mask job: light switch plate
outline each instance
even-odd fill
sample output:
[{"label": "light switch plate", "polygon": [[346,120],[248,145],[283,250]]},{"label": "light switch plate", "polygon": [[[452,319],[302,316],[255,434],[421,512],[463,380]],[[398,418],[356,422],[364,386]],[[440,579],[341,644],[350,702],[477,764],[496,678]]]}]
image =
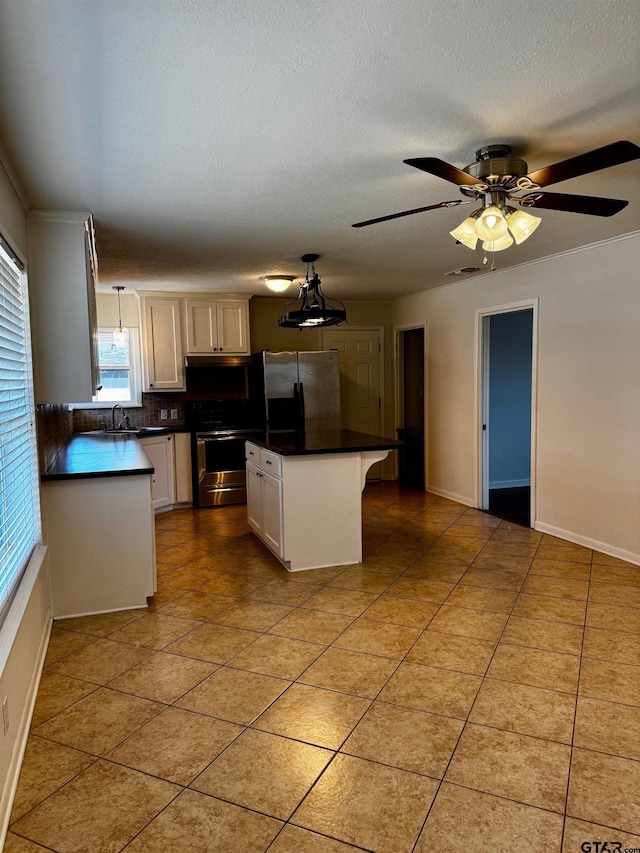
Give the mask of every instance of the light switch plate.
[{"label": "light switch plate", "polygon": [[167,409],[161,409],[160,412],[160,419],[163,420],[167,420]]},{"label": "light switch plate", "polygon": [[172,420],[178,419],[178,409],[173,407],[170,411],[170,416]]}]

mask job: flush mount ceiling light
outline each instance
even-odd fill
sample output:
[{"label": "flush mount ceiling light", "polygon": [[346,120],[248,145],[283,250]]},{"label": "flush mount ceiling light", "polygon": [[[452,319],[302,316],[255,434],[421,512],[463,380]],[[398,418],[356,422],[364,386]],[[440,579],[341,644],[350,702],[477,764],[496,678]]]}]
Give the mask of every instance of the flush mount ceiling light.
[{"label": "flush mount ceiling light", "polygon": [[124,286],[111,286],[117,292],[118,314],[118,325],[113,334],[114,342],[117,347],[122,348],[127,347],[129,338],[129,330],[122,325],[120,299],[120,291],[125,290]]},{"label": "flush mount ceiling light", "polygon": [[287,302],[276,326],[284,328],[317,328],[338,325],[346,320],[346,311],[343,303],[335,299],[333,304],[328,301],[321,288],[321,281],[315,269],[315,262],[320,256],[316,254],[304,254],[300,260],[307,265],[304,283],[300,285],[298,299]]},{"label": "flush mount ceiling light", "polygon": [[539,218],[509,206],[508,201],[529,208],[537,208],[606,217],[615,215],[628,205],[627,200],[545,192],[543,187],[618,165],[640,158],[640,147],[631,142],[622,140],[531,172],[525,161],[512,155],[510,146],[501,144],[488,145],[476,150],[476,161],[466,166],[463,170],[435,157],[408,158],[404,163],[457,185],[467,200],[452,200],[355,223],[357,228],[431,210],[454,207],[479,201],[482,205],[450,233],[458,242],[474,250],[479,239],[486,251],[502,251],[515,243],[520,244],[531,235],[540,222]]},{"label": "flush mount ceiling light", "polygon": [[278,275],[267,275],[261,277],[268,288],[275,292],[284,292],[296,278],[295,276],[276,274]]}]

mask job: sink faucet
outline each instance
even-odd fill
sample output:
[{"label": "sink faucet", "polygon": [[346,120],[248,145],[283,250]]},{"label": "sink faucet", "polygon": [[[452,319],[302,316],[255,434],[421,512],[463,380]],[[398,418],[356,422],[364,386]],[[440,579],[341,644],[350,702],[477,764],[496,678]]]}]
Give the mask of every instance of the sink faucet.
[{"label": "sink faucet", "polygon": [[[121,404],[115,404],[112,410],[112,429],[122,428],[123,423],[127,417],[125,414],[125,410]],[[116,409],[120,409],[122,413],[122,418],[117,425],[115,420],[116,414]]]}]

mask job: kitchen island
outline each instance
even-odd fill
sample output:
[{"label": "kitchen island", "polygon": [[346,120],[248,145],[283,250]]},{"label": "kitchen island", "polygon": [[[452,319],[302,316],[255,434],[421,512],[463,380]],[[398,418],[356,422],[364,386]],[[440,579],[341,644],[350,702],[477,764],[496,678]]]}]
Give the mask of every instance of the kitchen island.
[{"label": "kitchen island", "polygon": [[126,434],[108,434],[86,435],[78,434],[71,437],[48,471],[42,477],[42,512],[50,563],[53,617],[60,618],[145,607],[149,596],[155,593],[155,529],[151,495],[151,476],[154,470],[137,438]]},{"label": "kitchen island", "polygon": [[254,531],[287,569],[291,572],[331,566],[362,563],[362,525],[361,496],[369,467],[387,457],[389,451],[403,446],[403,442],[349,430],[329,430],[316,432],[268,434],[264,440],[246,442],[247,496],[248,522]]}]

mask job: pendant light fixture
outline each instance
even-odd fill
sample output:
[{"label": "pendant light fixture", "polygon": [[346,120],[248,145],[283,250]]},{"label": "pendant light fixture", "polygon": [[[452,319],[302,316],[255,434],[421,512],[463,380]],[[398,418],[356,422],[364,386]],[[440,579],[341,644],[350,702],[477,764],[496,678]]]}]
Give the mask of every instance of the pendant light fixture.
[{"label": "pendant light fixture", "polygon": [[337,299],[330,303],[321,288],[321,281],[315,269],[315,262],[320,256],[316,254],[306,254],[301,257],[302,262],[307,264],[304,284],[300,285],[298,299],[287,303],[278,321],[277,326],[283,328],[318,328],[338,325],[342,322],[346,322],[346,312],[344,304]]},{"label": "pendant light fixture", "polygon": [[120,291],[125,290],[124,286],[111,286],[117,292],[118,314],[118,327],[114,330],[113,335],[115,345],[119,348],[123,348],[127,347],[129,338],[129,329],[122,326],[120,298]]}]

